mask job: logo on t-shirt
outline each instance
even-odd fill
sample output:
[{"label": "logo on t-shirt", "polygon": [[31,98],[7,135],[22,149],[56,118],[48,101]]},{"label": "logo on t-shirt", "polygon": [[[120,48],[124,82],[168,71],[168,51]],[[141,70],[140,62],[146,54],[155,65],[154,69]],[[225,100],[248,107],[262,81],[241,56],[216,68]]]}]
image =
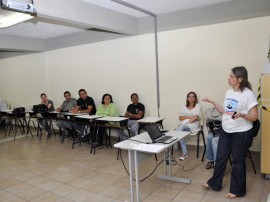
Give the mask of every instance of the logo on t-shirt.
[{"label": "logo on t-shirt", "polygon": [[239,101],[232,98],[227,98],[225,101],[225,107],[226,105],[225,113],[231,112],[235,112],[237,108],[237,106],[239,102]]}]

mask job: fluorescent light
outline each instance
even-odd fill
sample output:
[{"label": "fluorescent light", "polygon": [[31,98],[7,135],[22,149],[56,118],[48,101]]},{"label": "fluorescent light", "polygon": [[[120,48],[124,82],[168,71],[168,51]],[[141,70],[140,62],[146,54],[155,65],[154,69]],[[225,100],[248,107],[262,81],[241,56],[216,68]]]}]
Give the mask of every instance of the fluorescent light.
[{"label": "fluorescent light", "polygon": [[0,18],[0,28],[5,28],[22,22],[30,19],[34,17],[32,16],[31,15],[17,12],[13,12],[9,11],[9,14],[5,16]]}]

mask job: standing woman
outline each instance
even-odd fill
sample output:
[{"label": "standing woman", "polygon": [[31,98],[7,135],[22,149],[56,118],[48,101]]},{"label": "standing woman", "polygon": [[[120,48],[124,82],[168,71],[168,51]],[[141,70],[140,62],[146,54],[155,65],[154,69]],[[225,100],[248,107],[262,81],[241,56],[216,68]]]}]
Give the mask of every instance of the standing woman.
[{"label": "standing woman", "polygon": [[[193,133],[195,133],[200,130],[199,125],[199,121],[201,114],[200,106],[198,103],[198,101],[197,96],[195,92],[189,92],[187,95],[186,99],[186,103],[185,107],[182,108],[179,115],[180,124],[176,130],[185,131],[190,131]],[[183,160],[184,160],[188,157],[188,153],[186,144],[185,139],[180,139],[180,144],[182,152],[182,156],[178,159]]]},{"label": "standing woman", "polygon": [[232,88],[227,91],[224,100],[223,106],[219,105],[216,101],[208,98],[202,100],[213,104],[219,112],[223,114],[222,119],[222,130],[219,141],[217,152],[217,157],[213,175],[205,184],[202,184],[203,187],[212,189],[218,191],[222,189],[222,182],[229,156],[232,155],[232,169],[230,185],[230,191],[225,196],[226,198],[231,199],[240,196],[244,196],[246,192],[246,165],[245,158],[249,147],[251,146],[253,138],[253,124],[251,123],[258,119],[258,113],[256,97],[254,96],[250,82],[248,80],[248,73],[245,67],[241,66],[232,69],[228,79],[228,83]]}]

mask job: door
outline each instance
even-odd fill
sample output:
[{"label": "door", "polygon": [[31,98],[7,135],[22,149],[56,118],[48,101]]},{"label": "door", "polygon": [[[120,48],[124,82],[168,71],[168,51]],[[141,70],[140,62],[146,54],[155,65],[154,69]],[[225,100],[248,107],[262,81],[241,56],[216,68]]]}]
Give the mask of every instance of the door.
[{"label": "door", "polygon": [[261,112],[261,173],[268,174],[270,174],[270,123],[270,74],[263,74],[261,77],[261,94],[262,106],[266,107],[266,110],[262,109]]}]

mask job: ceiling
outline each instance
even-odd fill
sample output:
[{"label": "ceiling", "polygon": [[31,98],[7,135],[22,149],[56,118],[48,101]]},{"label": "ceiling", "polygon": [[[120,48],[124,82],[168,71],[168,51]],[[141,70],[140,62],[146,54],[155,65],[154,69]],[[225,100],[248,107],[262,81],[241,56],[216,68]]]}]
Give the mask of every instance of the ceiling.
[{"label": "ceiling", "polygon": [[[20,55],[51,50],[111,39],[153,32],[153,18],[149,13],[157,16],[158,24],[158,31],[182,28],[224,22],[235,20],[266,16],[270,16],[270,0],[264,0],[180,0],[88,0],[53,0],[39,1],[34,1],[37,12],[37,17],[25,22],[4,29],[0,29],[0,59]],[[119,4],[119,2],[146,11],[146,13]]]}]

